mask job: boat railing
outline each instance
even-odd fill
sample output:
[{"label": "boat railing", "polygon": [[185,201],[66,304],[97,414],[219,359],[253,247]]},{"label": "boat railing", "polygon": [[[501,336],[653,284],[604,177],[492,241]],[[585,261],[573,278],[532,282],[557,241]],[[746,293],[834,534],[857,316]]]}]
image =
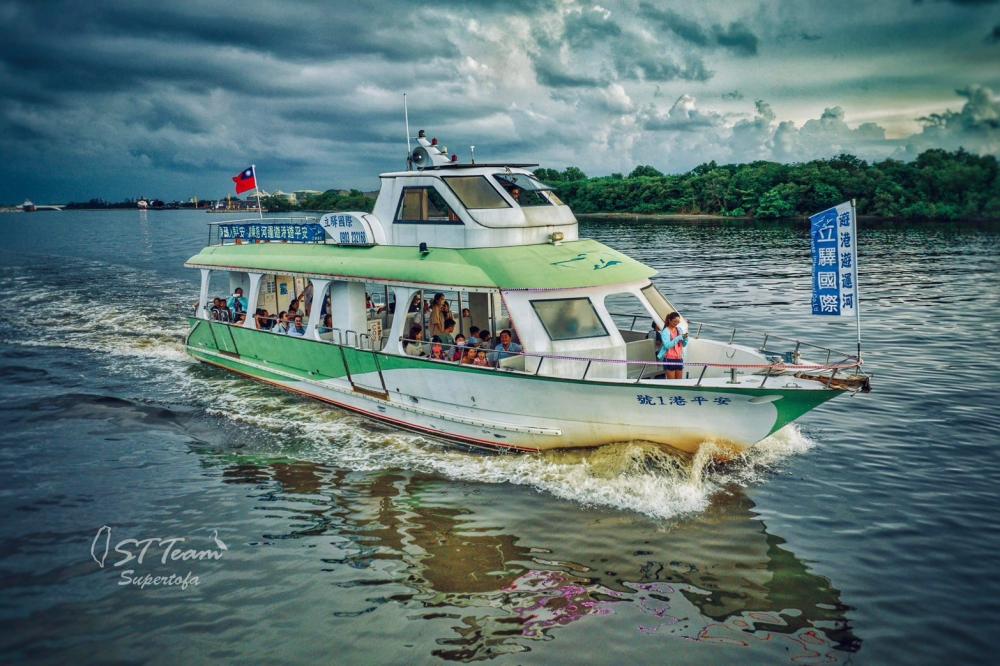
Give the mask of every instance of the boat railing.
[{"label": "boat railing", "polygon": [[[626,381],[637,384],[645,380],[656,379],[665,372],[664,361],[629,360],[530,352],[512,352],[477,347],[475,349],[484,351],[489,359],[487,366],[467,364],[471,367],[535,375],[557,376],[567,379],[587,381],[607,381],[623,374]],[[684,362],[690,380],[692,370],[697,373],[695,386],[700,386],[710,368],[729,373],[730,383],[737,383],[737,374],[763,375],[761,387],[772,377],[805,373],[831,384],[836,380],[838,374],[853,369],[855,375],[860,375],[860,363],[856,357],[848,356],[835,362],[819,363],[787,363],[783,360],[775,359],[768,363]],[[461,358],[452,360],[455,350],[462,348],[463,353],[471,347],[466,346],[399,337],[400,345],[415,344],[422,345],[424,349],[423,357],[440,362],[461,363]],[[450,351],[445,359],[430,359],[430,349],[437,345]],[[548,372],[543,373],[543,365]]]},{"label": "boat railing", "polygon": [[208,245],[252,244],[266,242],[289,243],[325,243],[325,236],[317,216],[269,216],[209,221],[209,232]]},{"label": "boat railing", "polygon": [[[477,370],[509,372],[522,374],[550,376],[583,381],[621,381],[634,384],[659,379],[665,372],[663,361],[630,360],[531,352],[512,352],[477,347],[486,353],[489,364],[485,366],[465,364]],[[685,362],[686,380],[696,378],[695,386],[700,386],[709,370],[722,371],[722,376],[728,374],[730,383],[738,383],[737,375],[751,375],[762,376],[761,387],[772,377],[793,375],[818,380],[831,386],[836,385],[838,374],[853,370],[852,379],[860,390],[867,390],[866,380],[858,384],[858,379],[866,377],[860,370],[861,365],[856,357],[846,356],[836,362],[817,363],[789,362],[776,358],[767,363]],[[392,353],[383,351],[388,336],[384,334],[379,338],[349,329],[318,327],[315,337],[295,336],[308,341],[373,352]],[[449,344],[399,337],[400,345],[414,344],[423,345],[425,360],[448,363],[461,363],[461,359],[451,360],[457,350],[466,351],[470,347],[463,345]],[[446,359],[430,359],[430,350],[436,344],[449,351]],[[208,319],[211,323],[234,327],[244,327],[242,323]],[[278,335],[288,335],[256,327],[246,327],[250,330]],[[666,382],[684,381],[662,379]]]},{"label": "boat railing", "polygon": [[[769,357],[781,357],[784,362],[792,364],[801,362],[803,349],[815,351],[824,359],[823,364],[828,365],[836,359],[856,359],[856,355],[765,331],[732,327],[688,320],[689,332],[692,339],[699,339],[704,331],[715,332],[724,332],[728,340],[719,340],[731,345],[738,344],[753,348]],[[629,321],[628,328],[629,332],[636,332],[635,327],[638,322],[645,321],[649,323],[648,333],[654,320],[648,313],[609,313],[617,321]],[[775,349],[777,343],[787,345],[789,349]],[[772,347],[768,348],[770,342]]]}]

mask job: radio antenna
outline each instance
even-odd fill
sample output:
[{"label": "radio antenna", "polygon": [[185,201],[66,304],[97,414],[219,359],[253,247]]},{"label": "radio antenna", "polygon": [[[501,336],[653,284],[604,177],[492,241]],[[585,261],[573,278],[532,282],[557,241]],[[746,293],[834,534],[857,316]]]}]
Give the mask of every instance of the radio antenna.
[{"label": "radio antenna", "polygon": [[408,156],[411,151],[410,134],[408,118],[407,95],[404,91],[403,96],[405,129],[406,135],[407,151]]}]

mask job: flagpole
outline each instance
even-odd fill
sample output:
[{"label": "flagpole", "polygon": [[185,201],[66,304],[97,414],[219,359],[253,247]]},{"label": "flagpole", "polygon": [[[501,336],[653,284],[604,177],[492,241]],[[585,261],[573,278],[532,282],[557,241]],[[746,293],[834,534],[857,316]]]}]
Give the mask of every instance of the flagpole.
[{"label": "flagpole", "polygon": [[[857,267],[857,263],[855,260],[854,269],[854,284],[855,306],[857,337],[857,355],[859,363],[861,362],[861,330],[860,307],[860,296],[859,275]],[[858,221],[855,200],[851,199],[852,215],[854,223],[854,231],[855,255],[856,257],[858,238]]]},{"label": "flagpole", "polygon": [[258,202],[258,211],[260,219],[263,219],[263,215],[261,202],[261,198],[259,188],[259,184],[257,180],[256,171],[256,167],[252,163],[251,168],[254,176],[256,197]]}]

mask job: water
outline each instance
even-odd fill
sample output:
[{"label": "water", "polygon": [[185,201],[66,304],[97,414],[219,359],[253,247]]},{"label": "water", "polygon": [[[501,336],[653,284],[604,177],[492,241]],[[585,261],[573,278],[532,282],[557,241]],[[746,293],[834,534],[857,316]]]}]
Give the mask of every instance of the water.
[{"label": "water", "polygon": [[[501,663],[896,663],[991,663],[991,630],[1000,620],[997,418],[998,229],[964,225],[862,224],[861,253],[866,358],[876,389],[871,395],[836,399],[729,464],[671,456],[636,441],[589,453],[566,452],[537,457],[467,454],[193,363],[183,354],[184,319],[197,297],[196,275],[181,266],[206,241],[206,214],[120,211],[0,215],[0,464],[1,661],[22,662],[203,660],[361,663],[496,660]],[[587,222],[581,230],[662,270],[658,284],[691,319],[782,330],[839,348],[853,349],[853,322],[822,322],[808,316],[808,244],[803,224]],[[156,542],[142,561],[114,567],[120,540],[183,537],[176,547],[212,552],[217,558],[160,561],[165,548]],[[110,526],[111,552],[101,569],[90,552],[101,525]],[[122,570],[132,568],[129,578],[187,576],[187,585],[123,584]]]}]

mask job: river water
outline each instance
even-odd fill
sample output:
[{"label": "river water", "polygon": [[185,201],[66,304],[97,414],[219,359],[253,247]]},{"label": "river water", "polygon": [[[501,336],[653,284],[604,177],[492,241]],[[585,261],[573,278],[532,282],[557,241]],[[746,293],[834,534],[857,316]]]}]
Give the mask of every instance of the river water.
[{"label": "river water", "polygon": [[[5,663],[248,661],[260,662],[405,663],[495,660],[500,663],[991,663],[1000,612],[1000,421],[998,417],[998,227],[861,223],[860,257],[866,366],[874,375],[872,394],[838,398],[762,443],[744,459],[722,464],[665,454],[636,441],[591,452],[528,456],[486,456],[460,452],[192,362],[183,354],[184,319],[197,297],[197,275],[181,266],[208,238],[204,213],[115,211],[0,215],[0,522],[0,659]],[[810,316],[808,239],[805,223],[632,222],[582,222],[581,231],[662,270],[657,284],[690,319],[787,333],[848,351],[854,346],[854,321],[821,321]]]}]

